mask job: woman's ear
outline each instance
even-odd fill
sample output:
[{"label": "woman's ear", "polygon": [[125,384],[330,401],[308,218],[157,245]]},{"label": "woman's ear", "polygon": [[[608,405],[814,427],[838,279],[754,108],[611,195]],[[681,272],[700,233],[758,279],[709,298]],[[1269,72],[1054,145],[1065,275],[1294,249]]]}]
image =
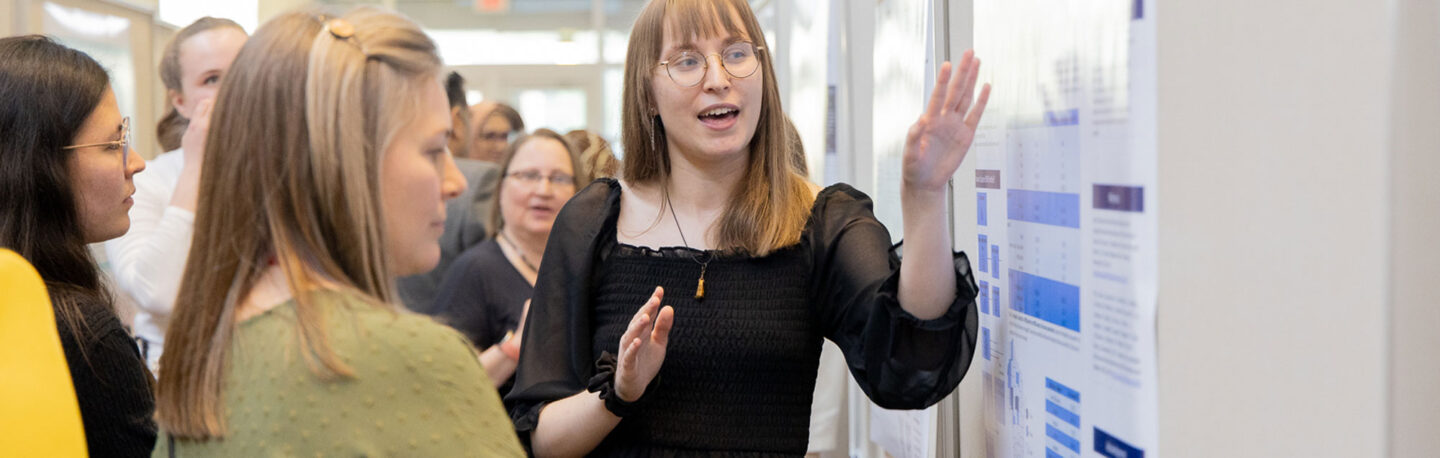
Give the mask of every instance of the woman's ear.
[{"label": "woman's ear", "polygon": [[167,97],[175,110],[177,112],[186,119],[191,119],[191,114],[185,104],[185,99],[183,94],[179,91],[171,89],[167,89]]}]

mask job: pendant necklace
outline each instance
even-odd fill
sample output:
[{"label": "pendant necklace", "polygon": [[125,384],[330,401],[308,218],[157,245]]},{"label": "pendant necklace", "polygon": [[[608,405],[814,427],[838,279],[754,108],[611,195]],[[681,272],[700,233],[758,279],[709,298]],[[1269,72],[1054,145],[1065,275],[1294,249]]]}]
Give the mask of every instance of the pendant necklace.
[{"label": "pendant necklace", "polygon": [[[701,266],[701,272],[697,283],[696,292],[694,298],[700,300],[704,298],[705,290],[705,275],[708,265],[713,259],[709,254],[702,251],[706,258],[705,262],[700,261],[701,255],[698,254],[691,258]],[[669,209],[682,241],[687,248],[691,248],[683,233],[682,229],[675,214],[673,204],[672,205],[667,191],[665,197],[666,205]]]},{"label": "pendant necklace", "polygon": [[517,244],[511,240],[505,232],[501,231],[500,234],[502,241],[506,242],[520,259],[525,266],[529,268],[533,272],[538,274],[538,267],[527,259],[523,251],[519,248]]}]

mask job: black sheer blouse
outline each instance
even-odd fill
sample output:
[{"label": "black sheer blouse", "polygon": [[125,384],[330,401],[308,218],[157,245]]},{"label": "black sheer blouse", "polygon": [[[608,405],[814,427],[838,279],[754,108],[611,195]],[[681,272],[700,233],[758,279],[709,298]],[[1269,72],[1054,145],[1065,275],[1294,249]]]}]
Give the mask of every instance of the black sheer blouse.
[{"label": "black sheer blouse", "polygon": [[[617,243],[615,230],[620,208],[621,187],[615,180],[602,179],[581,191],[563,208],[552,230],[532,302],[514,387],[507,398],[522,441],[527,443],[544,405],[585,390],[602,352],[615,353],[625,325],[657,285],[666,287],[665,303],[676,310],[667,358],[656,380],[648,387],[636,413],[627,416],[591,454],[597,456],[803,456],[807,445],[809,413],[822,337],[838,343],[859,386],[881,407],[917,409],[932,405],[954,390],[972,360],[977,331],[976,288],[965,254],[954,254],[958,295],[943,317],[923,321],[904,311],[897,300],[900,261],[892,253],[888,231],[874,218],[869,197],[845,184],[832,186],[818,194],[800,243],[759,258],[731,252],[702,253],[685,248],[650,249]],[[693,299],[700,270],[695,255],[714,256],[707,268],[705,299]]]}]

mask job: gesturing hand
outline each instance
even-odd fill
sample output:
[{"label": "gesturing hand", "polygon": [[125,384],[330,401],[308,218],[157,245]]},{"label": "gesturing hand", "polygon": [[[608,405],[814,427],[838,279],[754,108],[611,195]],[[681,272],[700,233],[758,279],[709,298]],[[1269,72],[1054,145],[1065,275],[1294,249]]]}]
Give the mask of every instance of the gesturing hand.
[{"label": "gesturing hand", "polygon": [[946,183],[955,172],[968,152],[988,100],[990,88],[986,83],[972,108],[971,104],[980,64],[979,59],[973,56],[973,50],[967,50],[961,60],[957,74],[952,75],[951,63],[943,64],[926,110],[908,131],[903,160],[904,184],[926,190],[943,190]]},{"label": "gesturing hand", "polygon": [[627,402],[634,402],[640,398],[663,364],[668,344],[668,336],[673,323],[674,309],[669,306],[661,308],[660,304],[664,294],[663,289],[658,286],[650,298],[633,317],[620,342],[614,389],[621,399]]}]

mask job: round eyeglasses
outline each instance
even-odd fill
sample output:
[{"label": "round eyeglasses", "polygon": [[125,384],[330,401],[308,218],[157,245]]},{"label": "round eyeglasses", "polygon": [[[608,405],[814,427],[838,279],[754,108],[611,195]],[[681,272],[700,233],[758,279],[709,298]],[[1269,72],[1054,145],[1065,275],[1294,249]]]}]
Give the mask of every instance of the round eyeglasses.
[{"label": "round eyeglasses", "polygon": [[[691,51],[682,51],[656,64],[665,67],[668,75],[676,84],[685,87],[692,87],[697,85],[703,80],[709,65],[708,54]],[[726,47],[719,55],[720,65],[726,73],[735,78],[745,78],[753,75],[759,66],[758,52],[764,49],[747,42],[739,42]]]},{"label": "round eyeglasses", "polygon": [[118,150],[122,158],[122,169],[128,170],[128,158],[133,140],[130,128],[130,117],[123,117],[120,129],[120,139],[112,141],[66,146],[61,150],[71,150],[90,147],[100,146],[104,146],[109,150]]}]

